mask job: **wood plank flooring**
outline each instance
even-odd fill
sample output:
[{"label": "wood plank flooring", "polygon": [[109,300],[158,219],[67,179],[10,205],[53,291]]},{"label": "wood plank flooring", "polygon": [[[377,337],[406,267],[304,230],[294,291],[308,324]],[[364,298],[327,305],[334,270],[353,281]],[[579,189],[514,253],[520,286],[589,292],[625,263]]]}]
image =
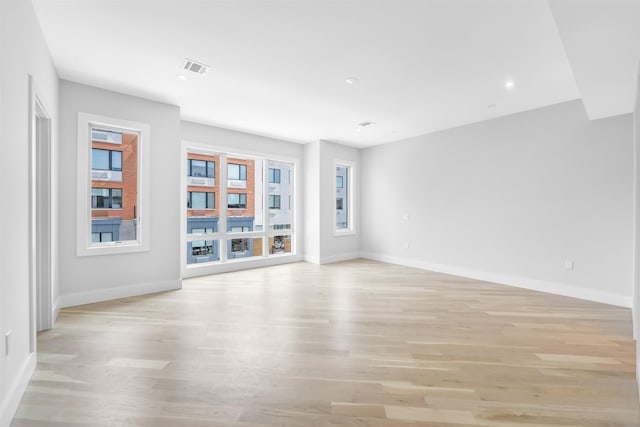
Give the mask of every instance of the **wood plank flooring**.
[{"label": "wood plank flooring", "polygon": [[183,290],[63,309],[54,328],[38,337],[38,366],[12,427],[67,426],[199,426],[242,427],[273,426],[371,426],[375,427],[430,426],[640,426],[631,313],[626,309],[365,260],[358,260],[322,266],[300,263],[186,280]]}]

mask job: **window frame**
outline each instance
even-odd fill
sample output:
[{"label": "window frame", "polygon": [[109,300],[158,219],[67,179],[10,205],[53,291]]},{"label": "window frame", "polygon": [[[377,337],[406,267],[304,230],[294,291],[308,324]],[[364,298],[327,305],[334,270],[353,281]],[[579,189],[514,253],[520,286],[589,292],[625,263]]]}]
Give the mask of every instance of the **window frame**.
[{"label": "window frame", "polygon": [[[227,192],[227,209],[236,210],[247,210],[247,193],[234,193],[236,192],[231,193]],[[238,195],[238,207],[231,207],[229,201],[229,197],[233,195]],[[242,202],[243,197],[241,196],[244,196],[244,205]],[[243,204],[243,207],[239,207],[242,206]]]},{"label": "window frame", "polygon": [[[356,225],[355,220],[356,216],[355,205],[356,207],[355,198],[357,197],[355,184],[356,178],[356,163],[352,161],[339,159],[334,159],[331,179],[334,191],[334,198],[336,202],[333,206],[333,233],[334,237],[347,236],[351,236],[356,235]],[[346,208],[347,210],[347,228],[341,229],[337,229],[337,216],[339,211],[341,212]],[[342,178],[342,187],[339,187],[336,172],[337,167],[342,167],[346,168],[346,186]],[[344,199],[342,205],[343,209],[337,209],[337,200],[340,198]],[[346,193],[343,197],[339,196],[338,189],[345,189]]]},{"label": "window frame", "polygon": [[[268,168],[268,182],[270,183],[277,184],[281,184],[281,169],[279,168]],[[276,174],[277,176],[277,181],[276,178]]]},{"label": "window frame", "polygon": [[[242,181],[247,181],[247,166],[246,164],[238,163],[227,163],[227,179],[229,180]],[[229,167],[232,166],[238,166],[238,178],[232,177],[230,176],[229,171]],[[242,172],[244,169],[244,178],[242,178],[243,174]]]},{"label": "window frame", "polygon": [[[215,192],[205,191],[187,191],[187,209],[192,210],[216,210],[215,203]],[[192,197],[192,193],[201,193],[205,194],[205,207],[193,207]],[[212,206],[208,206],[211,198]]]},{"label": "window frame", "polygon": [[[194,159],[187,159],[187,165],[188,163],[187,172],[187,176],[191,177],[202,178],[215,178],[215,161],[208,160]],[[192,168],[193,170],[192,162],[194,161],[205,162],[205,174],[207,174],[203,177],[196,176],[192,175]],[[208,176],[209,170],[209,164],[212,164],[212,176]]]},{"label": "window frame", "polygon": [[[113,150],[98,148],[91,148],[92,161],[91,162],[93,167],[93,151],[106,151],[108,154],[108,162],[109,164],[107,169],[97,168],[91,168],[94,170],[98,170],[115,171],[122,172],[122,150]],[[120,168],[113,168],[113,153],[120,153]]]},{"label": "window frame", "polygon": [[[271,210],[280,210],[281,208],[281,195],[277,194],[269,194],[268,197],[268,209]],[[272,207],[272,199],[274,203]],[[277,199],[277,207],[275,202]]]},{"label": "window frame", "polygon": [[[181,160],[181,197],[186,207],[187,180],[186,159],[193,153],[218,156],[218,167],[217,178],[220,183],[218,190],[221,203],[218,208],[218,223],[216,232],[198,235],[188,234],[188,209],[180,209],[181,223],[180,239],[181,263],[181,277],[186,278],[256,267],[275,265],[302,260],[304,256],[299,252],[302,245],[300,230],[302,222],[302,214],[300,208],[303,196],[302,191],[300,169],[303,157],[293,157],[283,154],[238,149],[237,147],[225,146],[207,142],[188,140],[183,140]],[[228,218],[235,216],[224,208],[223,202],[231,192],[239,192],[237,188],[226,186],[229,180],[227,163],[239,164],[238,160],[255,160],[263,167],[256,166],[256,189],[259,184],[264,197],[255,199],[256,215],[263,215],[263,227],[253,231],[233,232],[227,230]],[[271,161],[286,164],[290,174],[283,176],[281,172],[281,180],[289,180],[291,197],[289,204],[291,211],[290,223],[287,228],[275,227],[271,229],[269,225],[268,195],[269,193],[268,170]],[[188,245],[192,240],[216,240],[218,245],[217,260],[208,262],[188,263]],[[253,239],[253,244],[262,247],[261,255],[256,255],[235,258],[229,251],[228,244],[234,239],[239,238]],[[291,241],[290,252],[270,254],[269,241],[272,236],[286,236]]]},{"label": "window frame", "polygon": [[[91,190],[92,194],[91,195],[91,207],[92,211],[95,210],[122,210],[123,188],[99,187],[92,187]],[[93,198],[94,197],[93,190],[108,190],[108,195],[109,207],[93,207]],[[120,207],[116,208],[113,207],[114,194],[114,190],[120,190]]]},{"label": "window frame", "polygon": [[[76,211],[77,215],[76,228],[76,256],[92,256],[123,253],[145,252],[150,250],[150,178],[149,174],[150,166],[150,142],[151,133],[149,124],[117,118],[87,113],[79,112],[77,124],[77,166]],[[92,186],[92,159],[91,128],[114,132],[138,133],[137,196],[136,206],[137,216],[137,240],[106,242],[97,244],[92,242],[91,190]]]}]

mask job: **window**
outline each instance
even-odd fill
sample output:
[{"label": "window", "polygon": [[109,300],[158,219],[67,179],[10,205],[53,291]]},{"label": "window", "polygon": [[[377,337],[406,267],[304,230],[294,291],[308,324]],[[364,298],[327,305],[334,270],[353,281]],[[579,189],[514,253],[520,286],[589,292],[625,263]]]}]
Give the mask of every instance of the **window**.
[{"label": "window", "polygon": [[195,257],[196,256],[205,256],[214,254],[214,242],[210,240],[208,241],[193,241],[191,246],[192,250],[191,255]]},{"label": "window", "polygon": [[230,163],[228,165],[228,179],[233,180],[247,180],[247,165]]},{"label": "window", "polygon": [[149,210],[149,147],[147,141],[151,129],[148,124],[83,113],[78,113],[77,120],[77,217],[76,247],[77,255],[81,256],[148,251],[150,231]]},{"label": "window", "polygon": [[243,193],[229,193],[228,196],[228,209],[247,209],[247,194]]},{"label": "window", "polygon": [[187,159],[187,175],[191,177],[200,177],[215,178],[215,162],[211,161],[192,159]]},{"label": "window", "polygon": [[269,209],[280,209],[281,207],[281,199],[280,195],[269,195],[269,201],[268,199],[269,205]]},{"label": "window", "polygon": [[334,164],[336,186],[335,191],[336,206],[335,207],[335,235],[353,234],[354,230],[353,217],[354,219],[353,198],[353,189],[354,163],[346,161],[335,161]]},{"label": "window", "polygon": [[91,205],[92,209],[122,209],[122,189],[108,188],[92,188],[91,195]]},{"label": "window", "polygon": [[273,168],[269,168],[268,174],[269,182],[270,183],[280,183],[281,181],[281,173],[280,169]]},{"label": "window", "polygon": [[188,192],[187,205],[187,209],[215,209],[215,193],[211,192]]},{"label": "window", "polygon": [[213,228],[192,228],[191,233],[195,234],[199,234],[212,233],[214,232]]},{"label": "window", "polygon": [[93,243],[106,242],[112,242],[113,240],[113,233],[111,232],[93,232],[91,237]]},{"label": "window", "polygon": [[272,256],[287,256],[295,253],[294,189],[295,179],[295,163],[291,161],[272,160],[249,155],[225,153],[213,150],[205,144],[183,142],[183,159],[181,164],[186,168],[182,175],[183,196],[188,202],[182,213],[182,272],[185,278],[218,271],[224,263],[266,259]]},{"label": "window", "polygon": [[122,151],[117,151],[104,149],[100,149],[92,148],[92,169],[101,170],[122,171]]},{"label": "window", "polygon": [[241,239],[232,239],[231,242],[231,252],[234,253],[241,252],[245,252],[249,250],[249,239],[243,238]]}]

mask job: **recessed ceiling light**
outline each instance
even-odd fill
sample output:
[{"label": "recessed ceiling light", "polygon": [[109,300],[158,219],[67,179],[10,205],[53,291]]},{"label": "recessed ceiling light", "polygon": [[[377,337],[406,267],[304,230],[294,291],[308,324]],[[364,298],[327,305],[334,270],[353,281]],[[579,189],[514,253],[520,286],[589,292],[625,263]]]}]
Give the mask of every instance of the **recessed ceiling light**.
[{"label": "recessed ceiling light", "polygon": [[505,82],[505,88],[510,89],[514,88],[515,84],[512,80],[509,80]]},{"label": "recessed ceiling light", "polygon": [[345,79],[345,83],[352,85],[358,82],[358,78],[356,77],[349,77]]},{"label": "recessed ceiling light", "polygon": [[186,76],[182,74],[178,74],[176,77],[180,80],[187,80],[187,77]]}]

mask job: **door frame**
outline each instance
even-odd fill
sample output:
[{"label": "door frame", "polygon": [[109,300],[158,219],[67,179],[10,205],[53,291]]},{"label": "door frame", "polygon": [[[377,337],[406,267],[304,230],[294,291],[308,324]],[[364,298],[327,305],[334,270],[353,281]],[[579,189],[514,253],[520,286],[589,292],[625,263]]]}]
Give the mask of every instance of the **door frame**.
[{"label": "door frame", "polygon": [[52,122],[42,99],[38,96],[39,92],[31,74],[29,80],[29,246],[31,334],[30,343],[31,352],[35,351],[36,345],[36,332],[41,330],[50,329],[53,325],[52,276],[52,213],[51,209],[52,201]]}]

